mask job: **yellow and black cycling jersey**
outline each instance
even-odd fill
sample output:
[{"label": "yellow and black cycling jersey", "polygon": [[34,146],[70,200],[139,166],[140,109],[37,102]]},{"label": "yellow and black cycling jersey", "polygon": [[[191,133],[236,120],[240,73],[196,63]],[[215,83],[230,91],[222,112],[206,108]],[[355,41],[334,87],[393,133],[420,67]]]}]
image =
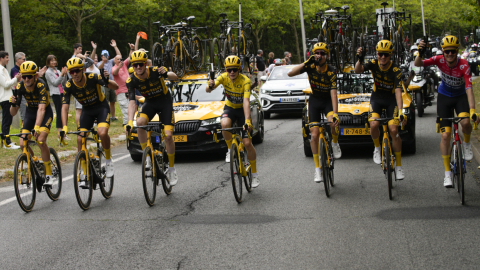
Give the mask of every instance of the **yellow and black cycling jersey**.
[{"label": "yellow and black cycling jersey", "polygon": [[[146,71],[148,74],[147,78],[143,80],[138,78],[136,74],[132,73],[128,79],[126,80],[126,84],[128,91],[129,100],[135,100],[135,89],[139,91],[146,100],[150,100],[162,98],[165,98],[169,90],[166,85],[163,77],[159,74],[158,69],[159,67],[153,66],[155,67],[147,67]],[[163,66],[159,68],[164,68]]]},{"label": "yellow and black cycling jersey", "polygon": [[389,98],[395,95],[395,88],[402,88],[402,73],[399,67],[391,61],[388,67],[384,70],[379,66],[378,60],[375,59],[363,65],[365,71],[369,70],[371,71],[374,82],[372,97],[372,99],[381,98]]},{"label": "yellow and black cycling jersey", "polygon": [[301,74],[307,72],[311,89],[312,89],[312,95],[317,97],[326,98],[331,98],[331,90],[337,88],[336,82],[337,78],[333,67],[328,64],[327,67],[323,72],[317,70],[315,64],[308,66],[305,65],[300,72]]},{"label": "yellow and black cycling jersey", "polygon": [[243,74],[239,74],[233,83],[227,73],[225,72],[215,79],[215,87],[222,84],[225,90],[225,94],[227,98],[226,102],[226,106],[230,107],[234,109],[238,109],[243,107],[243,102],[244,98],[250,98],[251,88],[250,90],[251,84],[251,80]]},{"label": "yellow and black cycling jersey", "polygon": [[63,104],[70,104],[70,98],[72,94],[75,97],[79,103],[81,103],[83,107],[90,107],[95,106],[101,103],[105,100],[105,96],[100,86],[107,86],[107,84],[99,74],[93,73],[84,74],[85,81],[84,85],[78,85],[71,79],[67,81],[66,86],[64,90],[63,97]]},{"label": "yellow and black cycling jersey", "polygon": [[22,96],[26,99],[27,104],[27,108],[37,110],[39,104],[45,104],[47,107],[49,104],[49,93],[45,87],[45,83],[42,79],[38,78],[35,83],[33,91],[29,91],[25,86],[23,81],[17,84],[16,88],[18,97],[16,101],[17,106],[21,105]]}]

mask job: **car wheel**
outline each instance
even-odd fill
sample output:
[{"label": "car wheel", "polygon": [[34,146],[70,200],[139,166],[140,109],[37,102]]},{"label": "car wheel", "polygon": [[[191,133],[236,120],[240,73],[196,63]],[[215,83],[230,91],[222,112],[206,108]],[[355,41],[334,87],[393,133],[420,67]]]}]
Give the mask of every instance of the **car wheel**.
[{"label": "car wheel", "polygon": [[313,155],[310,143],[311,142],[307,139],[305,139],[303,140],[304,144],[304,153],[306,157],[312,157]]},{"label": "car wheel", "polygon": [[264,119],[270,119],[271,113],[269,112],[264,112]]},{"label": "car wheel", "polygon": [[263,142],[264,138],[264,120],[262,115],[260,115],[258,123],[258,130],[257,134],[253,137],[253,143],[258,144]]},{"label": "car wheel", "polygon": [[140,162],[142,160],[142,156],[144,155],[141,154],[131,154],[131,156],[132,160],[136,162]]}]

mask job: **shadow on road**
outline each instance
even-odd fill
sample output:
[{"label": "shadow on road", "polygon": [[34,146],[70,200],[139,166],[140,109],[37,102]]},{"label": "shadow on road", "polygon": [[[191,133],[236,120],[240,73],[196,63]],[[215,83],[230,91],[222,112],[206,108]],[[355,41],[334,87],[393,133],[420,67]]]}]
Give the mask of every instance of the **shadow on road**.
[{"label": "shadow on road", "polygon": [[480,218],[480,207],[476,206],[454,206],[444,207],[440,206],[438,207],[431,207],[409,208],[405,208],[389,209],[378,212],[375,216],[381,219],[388,220],[405,220],[409,219],[428,220],[440,219],[444,220],[453,219],[465,219]]}]

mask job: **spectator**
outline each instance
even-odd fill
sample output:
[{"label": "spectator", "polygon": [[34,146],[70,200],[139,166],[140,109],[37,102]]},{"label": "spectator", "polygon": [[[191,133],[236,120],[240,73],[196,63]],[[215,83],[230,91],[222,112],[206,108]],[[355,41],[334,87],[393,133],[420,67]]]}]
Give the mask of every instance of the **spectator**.
[{"label": "spectator", "polygon": [[[20,65],[24,62],[26,61],[26,57],[24,53],[22,52],[17,52],[15,55],[15,64],[13,68],[11,69],[10,73],[10,77],[13,79],[16,74],[20,72]],[[20,117],[23,123],[27,105],[26,99],[22,99],[20,106]],[[16,86],[16,85],[15,84],[12,88],[14,91]]]},{"label": "spectator", "polygon": [[[63,126],[61,114],[62,108],[62,102],[63,88],[61,83],[66,76],[68,68],[63,67],[60,73],[56,67],[58,63],[57,58],[53,55],[47,55],[46,65],[48,68],[45,74],[46,79],[49,89],[50,95],[53,101],[55,109],[56,115],[56,126],[59,133],[59,140],[60,138],[60,131],[62,131]],[[68,136],[66,134],[64,139],[69,140]]]},{"label": "spectator", "polygon": [[[11,87],[17,84],[21,79],[21,75],[22,74],[18,73],[11,79],[7,70],[5,67],[9,61],[9,57],[8,53],[4,51],[0,51],[0,105],[2,109],[2,133],[6,135],[10,133],[10,127],[12,123],[12,116],[10,113],[10,104],[9,100],[13,93]],[[6,138],[6,144],[3,148],[14,149],[19,149],[20,147],[11,142],[10,138]]]},{"label": "spectator", "polygon": [[258,80],[260,83],[260,88],[262,85],[261,77],[266,75],[265,71],[266,67],[265,62],[263,56],[263,52],[262,50],[258,50],[257,53],[257,55],[254,60],[255,60],[255,66],[258,70],[257,76]]},{"label": "spectator", "polygon": [[[129,77],[128,66],[130,63],[130,56],[124,62],[121,55],[116,55],[113,60],[114,60],[115,66],[112,67],[111,72],[113,76],[115,81],[118,85],[118,89],[115,90],[120,108],[122,112],[123,118],[123,125],[125,126],[128,122],[128,107],[129,103],[128,94],[128,90],[126,84],[126,82]],[[130,50],[129,56],[133,52],[134,48],[134,44],[129,44]]]},{"label": "spectator", "polygon": [[100,71],[97,67],[98,62],[98,58],[96,54],[92,55],[94,63],[94,64],[89,67],[86,69],[86,73],[97,73],[95,74],[101,75]]},{"label": "spectator", "polygon": [[284,64],[285,60],[283,60],[279,58],[277,59],[275,59],[273,64],[270,64],[268,68],[266,69],[267,79],[270,75],[270,74],[273,70],[275,66],[280,66]]},{"label": "spectator", "polygon": [[[98,63],[98,67],[101,71],[103,69],[107,71],[108,72],[110,77],[109,78],[110,80],[114,80],[111,70],[114,65],[114,61],[113,59],[109,59],[109,52],[106,50],[102,50],[101,55],[102,61]],[[117,119],[115,116],[115,102],[117,101],[117,97],[115,91],[107,87],[103,87],[106,100],[109,102],[110,106],[111,121],[116,121]],[[118,48],[117,49],[116,41],[112,39],[110,45],[115,49],[116,55],[120,55],[121,58],[121,54]]]},{"label": "spectator", "polygon": [[292,56],[290,52],[286,51],[284,53],[284,57],[287,58],[288,56],[288,59],[286,63],[287,65],[291,65],[291,56]]},{"label": "spectator", "polygon": [[275,53],[271,52],[269,54],[268,64],[269,66],[273,64],[274,64],[274,54]]}]

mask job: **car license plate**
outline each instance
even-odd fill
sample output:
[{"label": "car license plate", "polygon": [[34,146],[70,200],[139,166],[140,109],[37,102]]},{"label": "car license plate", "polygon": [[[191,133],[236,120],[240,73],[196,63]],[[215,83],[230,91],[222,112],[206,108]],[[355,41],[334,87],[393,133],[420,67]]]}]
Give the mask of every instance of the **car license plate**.
[{"label": "car license plate", "polygon": [[342,128],[341,131],[341,135],[370,135],[370,129],[360,128]]},{"label": "car license plate", "polygon": [[187,135],[174,135],[173,138],[174,142],[187,142]]},{"label": "car license plate", "polygon": [[280,98],[280,102],[299,102],[299,99],[297,98]]}]

